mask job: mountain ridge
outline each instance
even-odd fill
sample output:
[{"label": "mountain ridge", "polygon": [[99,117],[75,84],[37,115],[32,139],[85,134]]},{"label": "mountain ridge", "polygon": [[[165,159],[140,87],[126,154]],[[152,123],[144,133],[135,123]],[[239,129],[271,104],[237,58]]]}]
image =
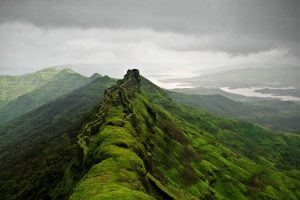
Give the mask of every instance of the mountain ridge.
[{"label": "mountain ridge", "polygon": [[[137,69],[129,70],[123,79],[118,81],[116,85],[106,90],[104,98],[98,109],[100,111],[95,115],[97,119],[92,119],[85,127],[85,133],[79,138],[95,135],[100,129],[102,133],[101,144],[105,149],[96,158],[92,158],[94,164],[76,188],[70,199],[80,199],[84,198],[93,199],[109,199],[113,197],[117,198],[132,199],[136,199],[140,198],[145,199],[179,199],[169,191],[156,179],[149,173],[149,158],[150,152],[146,152],[143,142],[143,137],[148,137],[145,135],[141,136],[142,132],[136,123],[138,123],[136,115],[139,111],[134,111],[134,107],[131,102],[140,91],[141,85],[141,78]],[[112,111],[113,107],[123,107],[124,116],[120,115],[117,111]],[[85,152],[85,156],[88,156],[86,144],[82,138],[80,144]],[[100,179],[101,181],[91,189],[90,184],[96,179]],[[124,176],[124,180],[119,180],[111,174],[116,174],[116,176]],[[110,191],[106,189],[107,185],[111,185],[114,189]],[[119,131],[123,135],[114,134],[112,130],[115,132]],[[137,138],[141,139],[141,142],[134,142]],[[100,127],[105,125],[103,131]],[[155,115],[151,118],[155,120]],[[110,144],[102,144],[106,142]],[[118,172],[120,168],[122,172]],[[90,175],[92,172],[94,175]]]},{"label": "mountain ridge", "polygon": [[[122,80],[117,81],[115,85],[107,89],[100,85],[102,90],[92,89],[97,93],[104,92],[103,100],[91,111],[89,116],[79,123],[72,123],[73,129],[69,132],[66,126],[75,119],[65,120],[55,129],[56,125],[50,126],[44,139],[45,131],[39,132],[39,140],[28,140],[28,145],[33,149],[23,156],[17,152],[12,155],[6,154],[6,158],[15,159],[16,165],[7,165],[9,172],[15,167],[20,167],[27,175],[15,175],[12,171],[9,175],[4,171],[1,175],[0,188],[8,199],[113,199],[249,199],[298,199],[300,195],[299,160],[297,156],[300,152],[300,144],[299,137],[292,134],[278,134],[246,122],[216,117],[202,110],[181,105],[172,100],[168,93],[140,75],[137,70],[129,70]],[[55,113],[55,107],[61,108],[66,102],[69,110],[63,117],[74,115],[72,106],[80,100],[79,105],[83,106],[86,100],[75,99],[84,95],[75,93],[71,96],[66,96],[64,101],[54,101],[54,108],[48,104],[36,110],[32,115],[42,122],[49,117],[38,113],[49,113],[48,108]],[[15,121],[11,126],[24,128]],[[29,121],[36,122],[30,115],[26,115]],[[37,175],[31,168],[39,170]],[[26,137],[26,130],[21,133]],[[57,123],[56,117],[52,120]],[[42,144],[46,146],[35,147]],[[16,188],[22,188],[19,192]],[[59,130],[63,129],[64,134]]]},{"label": "mountain ridge", "polygon": [[[234,199],[246,198],[247,193],[243,194],[243,187],[236,187],[232,185],[213,186],[214,180],[208,179],[209,185],[201,180],[198,170],[192,163],[203,159],[201,151],[196,150],[195,142],[190,137],[201,138],[210,141],[211,134],[215,131],[213,127],[205,127],[204,133],[181,118],[178,118],[183,110],[179,109],[171,100],[164,91],[139,75],[137,70],[129,70],[122,80],[118,81],[117,85],[107,90],[105,97],[94,118],[90,119],[81,136],[80,143],[85,154],[85,158],[90,168],[76,187],[70,199],[80,199],[84,198],[93,199],[109,199],[114,197],[127,199],[191,199],[204,198],[225,199],[232,195],[229,191],[235,191]],[[251,179],[253,171],[248,167],[239,164],[232,160],[232,165],[227,173],[239,179]],[[261,137],[268,137],[263,129],[247,125],[239,124],[248,127],[244,131],[252,130],[258,132],[257,138],[261,131]],[[224,144],[219,140],[210,154],[217,156],[213,154],[220,149],[230,152]],[[218,165],[214,159],[207,157],[204,165]],[[227,177],[221,172],[220,177],[215,177],[219,181]],[[250,159],[242,156],[241,161],[250,163]],[[229,171],[236,169],[242,170],[235,175]],[[260,192],[261,198],[271,194]],[[220,161],[225,158],[216,156],[216,159]],[[269,179],[272,171],[264,178]],[[197,182],[202,187],[194,187]],[[167,111],[174,109],[175,114]],[[170,169],[175,170],[175,174],[171,173]],[[204,192],[198,191],[206,188]],[[177,153],[182,154],[179,158]],[[205,130],[211,132],[209,135]],[[135,164],[140,167],[135,168]],[[261,187],[259,183],[256,187]],[[223,192],[222,187],[226,188]],[[161,104],[161,108],[157,103]]]},{"label": "mountain ridge", "polygon": [[[91,81],[98,77],[93,77],[89,78],[76,73],[70,69],[66,68],[66,69],[59,70],[55,68],[48,68],[29,75],[23,75],[26,76],[42,76],[47,81],[31,91],[28,91],[24,94],[20,95],[6,104],[6,105],[0,108],[0,125],[12,119],[28,112],[60,97],[70,92],[87,84]],[[47,74],[45,78],[43,74]]]},{"label": "mountain ridge", "polygon": [[48,82],[53,80],[53,78],[59,74],[68,74],[73,73],[75,72],[70,69],[62,69],[60,70],[53,67],[49,67],[51,68],[46,68],[33,73],[26,74],[17,76],[5,75],[0,76],[0,108],[4,107],[5,105],[11,101],[16,99],[16,98],[41,87],[48,83]]}]

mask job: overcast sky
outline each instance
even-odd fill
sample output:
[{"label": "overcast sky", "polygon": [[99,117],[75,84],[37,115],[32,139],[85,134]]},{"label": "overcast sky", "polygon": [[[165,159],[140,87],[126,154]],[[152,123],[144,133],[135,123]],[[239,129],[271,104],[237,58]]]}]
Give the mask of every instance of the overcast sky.
[{"label": "overcast sky", "polygon": [[137,67],[144,75],[154,79],[170,77],[186,77],[198,75],[202,70],[252,66],[283,66],[292,65],[299,66],[300,54],[300,0],[294,0],[84,0],[0,0],[0,74],[22,74],[50,66],[63,65],[69,65],[78,72],[89,75],[95,72],[120,77],[129,68]]}]

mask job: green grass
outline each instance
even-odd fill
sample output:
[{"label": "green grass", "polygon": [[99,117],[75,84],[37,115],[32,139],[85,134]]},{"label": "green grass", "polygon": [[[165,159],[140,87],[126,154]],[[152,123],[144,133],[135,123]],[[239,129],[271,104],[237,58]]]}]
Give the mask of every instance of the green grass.
[{"label": "green grass", "polygon": [[[273,133],[265,129],[246,122],[233,120],[214,116],[204,111],[180,105],[171,100],[167,93],[142,77],[138,76],[136,71],[129,71],[124,80],[118,81],[117,86],[108,89],[101,103],[81,127],[75,135],[75,141],[68,141],[79,151],[73,157],[62,166],[67,166],[63,172],[63,180],[54,185],[52,190],[48,189],[42,184],[45,191],[51,191],[49,197],[56,199],[125,199],[269,199],[300,199],[299,164],[297,157],[300,142],[298,135]],[[30,188],[30,183],[35,183],[28,180],[27,190],[32,192],[35,187]],[[52,162],[66,162],[57,157],[53,157]],[[59,196],[52,195],[57,191],[61,191]],[[36,196],[30,197],[38,197],[42,195],[35,192]],[[51,168],[59,165],[49,164]],[[52,145],[47,152],[53,151]],[[66,145],[61,141],[60,145]]]}]

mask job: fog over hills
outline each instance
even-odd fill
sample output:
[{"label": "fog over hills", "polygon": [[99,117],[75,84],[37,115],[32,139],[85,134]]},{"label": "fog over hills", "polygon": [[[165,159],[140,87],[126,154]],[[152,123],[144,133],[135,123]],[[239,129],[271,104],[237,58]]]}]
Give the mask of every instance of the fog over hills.
[{"label": "fog over hills", "polygon": [[161,81],[170,82],[177,82],[189,85],[191,87],[206,87],[210,88],[225,87],[237,88],[246,87],[293,87],[300,88],[300,84],[299,80],[300,74],[300,67],[286,67],[282,67],[264,68],[265,67],[258,68],[254,68],[235,69],[212,73],[204,74],[200,76],[191,78],[181,79],[167,79]]}]

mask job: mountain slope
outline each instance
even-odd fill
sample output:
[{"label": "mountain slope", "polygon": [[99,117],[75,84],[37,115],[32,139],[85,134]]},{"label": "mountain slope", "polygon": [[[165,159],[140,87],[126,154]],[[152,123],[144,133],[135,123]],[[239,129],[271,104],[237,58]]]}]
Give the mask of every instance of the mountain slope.
[{"label": "mountain slope", "polygon": [[4,123],[16,117],[26,113],[47,103],[57,98],[66,94],[71,91],[83,86],[92,81],[92,78],[88,78],[69,70],[68,68],[63,70],[59,71],[51,77],[51,80],[44,84],[40,87],[32,91],[18,97],[10,102],[0,110],[0,124]]},{"label": "mountain slope", "polygon": [[61,180],[66,167],[73,157],[80,156],[80,151],[77,145],[77,133],[79,128],[92,112],[94,107],[97,106],[103,96],[104,90],[116,81],[106,76],[97,78],[87,85],[36,109],[7,123],[0,126],[0,199],[46,199],[56,197],[58,200],[62,194],[68,193],[67,189],[62,190],[61,188],[54,191],[54,189]]},{"label": "mountain slope", "polygon": [[[106,90],[103,100],[85,122],[77,123],[72,132],[64,130],[40,140],[32,140],[32,136],[26,143],[30,146],[45,143],[40,149],[33,150],[31,156],[24,156],[17,152],[12,155],[6,154],[5,160],[15,160],[14,164],[1,167],[1,193],[8,199],[144,199],[300,199],[300,161],[298,156],[300,152],[300,141],[298,135],[273,133],[249,123],[216,117],[201,110],[182,106],[174,102],[166,92],[139,75],[138,70],[129,70],[123,80],[118,81],[116,85]],[[12,168],[21,165],[21,169],[17,168],[17,172],[21,171],[18,177],[13,173],[7,174],[3,169],[8,171]],[[28,169],[39,169],[44,166],[38,174]],[[25,165],[26,161],[31,163],[30,168]],[[28,176],[20,177],[25,171]],[[74,130],[82,124],[81,129]],[[23,142],[28,138],[24,135]],[[37,155],[33,152],[43,152]],[[68,120],[63,123],[68,124]]]},{"label": "mountain slope", "polygon": [[[266,130],[248,123],[216,117],[195,108],[183,107],[175,104],[174,102],[170,101],[170,97],[157,88],[153,91],[153,85],[147,81],[147,90],[153,101],[161,105],[163,109],[188,122],[203,134],[194,134],[192,141],[194,150],[200,151],[205,158],[205,163],[208,162],[223,172],[215,177],[217,181],[220,185],[211,184],[218,192],[222,191],[227,198],[232,199],[242,199],[245,197],[239,196],[234,197],[233,193],[238,195],[238,189],[246,188],[247,192],[243,191],[243,195],[249,198],[273,198],[277,199],[292,198],[296,199],[297,197],[292,197],[291,193],[300,195],[296,188],[300,185],[298,181],[294,182],[295,187],[287,193],[283,191],[281,185],[284,181],[279,179],[275,181],[275,177],[283,179],[286,175],[299,180],[299,155],[300,139],[298,135],[292,134],[275,134]],[[235,184],[242,186],[242,188],[238,186],[230,186],[231,181],[221,178],[225,173],[237,181]],[[246,173],[235,170],[241,168],[251,174],[250,180],[246,181],[240,178]],[[275,186],[280,192],[271,194],[267,190]],[[198,171],[205,170],[205,166],[201,165]],[[173,120],[177,126],[181,124],[178,120]],[[262,183],[258,184],[256,179],[263,179]],[[211,176],[206,170],[205,177]],[[206,131],[208,138],[202,136]],[[252,183],[255,178],[255,184]],[[281,171],[286,174],[281,174]],[[290,197],[282,195],[285,194]]]},{"label": "mountain slope", "polygon": [[60,71],[54,68],[48,68],[34,73],[28,74],[21,76],[0,76],[0,108],[4,106],[9,102],[12,100],[16,99],[17,97],[32,91],[42,86],[53,79],[53,77]]},{"label": "mountain slope", "polygon": [[172,92],[168,92],[172,99],[181,104],[194,107],[203,109],[207,111],[220,116],[227,117],[244,120],[261,125],[276,131],[283,131],[300,132],[300,124],[298,123],[300,119],[300,103],[296,102],[288,102],[276,100],[264,100],[249,102],[242,102],[234,101],[228,98],[224,97],[220,95],[205,95],[187,94]]},{"label": "mountain slope", "polygon": [[190,95],[179,93],[173,92],[169,92],[169,95],[176,101],[181,104],[202,108],[210,112],[215,114],[219,114],[220,116],[235,117],[248,115],[250,113],[255,111],[255,109],[251,106],[247,104],[241,102],[237,102],[227,98],[221,95],[200,95],[188,94]]},{"label": "mountain slope", "polygon": [[[84,163],[89,169],[76,187],[70,199],[109,199],[113,198],[134,199],[212,199],[243,199],[272,198],[283,199],[287,197],[293,199],[299,197],[298,184],[300,182],[280,172],[276,165],[280,162],[276,157],[281,157],[280,152],[276,155],[270,152],[276,142],[285,152],[289,146],[284,143],[294,139],[298,140],[295,147],[299,152],[299,137],[285,138],[281,136],[277,136],[265,130],[250,124],[217,118],[199,111],[190,114],[191,110],[176,105],[165,92],[139,76],[137,70],[128,71],[123,81],[118,82],[118,85],[108,90],[104,99],[97,112],[83,128],[79,137],[79,143],[84,152]],[[262,151],[261,156],[249,155],[249,148],[252,144]],[[260,147],[260,138],[269,143],[265,149]],[[286,161],[288,168],[295,169],[299,161],[294,165]],[[230,143],[233,137],[237,137],[236,143]],[[239,146],[234,148],[234,144]]]}]

